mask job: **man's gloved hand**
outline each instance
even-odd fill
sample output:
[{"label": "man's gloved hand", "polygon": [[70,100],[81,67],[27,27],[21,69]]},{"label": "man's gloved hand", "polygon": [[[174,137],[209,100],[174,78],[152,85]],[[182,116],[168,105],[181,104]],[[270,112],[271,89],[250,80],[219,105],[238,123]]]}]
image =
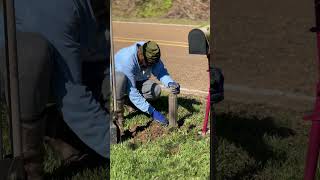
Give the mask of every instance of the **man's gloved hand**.
[{"label": "man's gloved hand", "polygon": [[168,82],[168,87],[170,88],[172,93],[175,94],[179,94],[180,92],[180,85],[178,83],[174,82],[170,82],[169,84]]},{"label": "man's gloved hand", "polygon": [[153,119],[159,123],[166,126],[168,125],[168,122],[166,118],[159,112],[155,110],[154,110],[152,114]]}]

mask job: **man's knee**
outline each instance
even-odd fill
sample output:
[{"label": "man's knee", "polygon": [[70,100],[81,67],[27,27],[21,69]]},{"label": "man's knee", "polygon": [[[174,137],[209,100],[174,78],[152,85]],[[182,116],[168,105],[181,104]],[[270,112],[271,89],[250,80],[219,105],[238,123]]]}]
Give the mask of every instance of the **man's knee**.
[{"label": "man's knee", "polygon": [[161,94],[161,89],[160,85],[154,82],[154,81],[149,80],[147,81],[143,84],[143,85],[141,90],[143,95],[146,99],[151,100],[159,98]]},{"label": "man's knee", "polygon": [[[17,35],[18,57],[19,62],[22,66],[23,70],[24,69],[35,67],[33,68],[38,71],[34,72],[34,73],[38,73],[39,71],[43,71],[43,73],[49,73],[46,71],[52,67],[52,62],[51,58],[52,48],[48,40],[38,33],[22,32],[18,32]],[[29,71],[31,70],[30,68]]]},{"label": "man's knee", "polygon": [[155,83],[153,84],[155,84],[152,90],[154,99],[157,98],[159,98],[161,94],[161,88],[159,84]]}]

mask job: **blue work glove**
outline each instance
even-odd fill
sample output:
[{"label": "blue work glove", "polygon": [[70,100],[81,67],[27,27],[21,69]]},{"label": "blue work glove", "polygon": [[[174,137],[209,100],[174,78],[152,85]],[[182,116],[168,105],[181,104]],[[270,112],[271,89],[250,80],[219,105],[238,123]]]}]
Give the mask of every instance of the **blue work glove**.
[{"label": "blue work glove", "polygon": [[170,82],[169,84],[168,82],[168,87],[170,88],[172,93],[175,94],[179,94],[180,92],[180,85],[178,83],[174,82]]},{"label": "blue work glove", "polygon": [[165,126],[167,126],[169,124],[166,118],[159,112],[155,110],[154,110],[152,114],[153,119],[157,122]]}]

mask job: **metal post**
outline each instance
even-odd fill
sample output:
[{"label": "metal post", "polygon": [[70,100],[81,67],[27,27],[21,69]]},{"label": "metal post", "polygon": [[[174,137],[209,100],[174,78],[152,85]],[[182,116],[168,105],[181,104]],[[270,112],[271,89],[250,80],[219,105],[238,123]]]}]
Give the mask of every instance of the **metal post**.
[{"label": "metal post", "polygon": [[13,153],[14,157],[21,157],[22,155],[21,127],[20,116],[20,102],[19,85],[18,66],[17,55],[16,32],[15,13],[14,4],[14,0],[4,0],[5,23],[6,29],[5,27],[6,41],[6,53],[7,65],[7,69],[9,76],[9,87],[10,91],[8,91],[10,104],[9,109],[10,109],[9,114],[11,122],[12,128]]},{"label": "metal post", "polygon": [[25,179],[24,174],[24,169],[23,162],[21,129],[20,116],[20,107],[19,84],[18,68],[17,55],[17,51],[15,19],[14,0],[3,0],[5,35],[6,62],[7,84],[7,91],[8,115],[10,122],[9,124],[10,128],[11,138],[10,136],[13,155],[13,159],[4,159],[0,160],[0,179]]},{"label": "metal post", "polygon": [[[112,1],[110,1],[110,49],[111,47],[110,56],[111,60],[112,86],[112,90],[113,108],[113,113],[112,118],[117,118],[117,117],[115,113],[118,110],[116,98],[116,84],[115,69],[114,50],[113,38],[113,34],[112,15]],[[121,137],[120,136],[119,130],[115,124],[115,123],[111,121],[110,124],[110,130],[111,134],[110,136],[111,140],[111,144],[115,144],[117,140],[119,142]]]},{"label": "metal post", "polygon": [[169,125],[172,127],[176,127],[178,126],[177,121],[178,115],[177,117],[178,106],[177,99],[177,95],[171,93],[169,96]]},{"label": "metal post", "polygon": [[113,101],[113,105],[114,109],[112,110],[116,111],[118,108],[117,109],[116,96],[116,88],[115,83],[116,85],[115,68],[114,52],[113,39],[113,33],[112,16],[112,2],[109,3],[111,3],[110,6],[110,34],[111,50],[111,60],[112,76],[112,85]]}]

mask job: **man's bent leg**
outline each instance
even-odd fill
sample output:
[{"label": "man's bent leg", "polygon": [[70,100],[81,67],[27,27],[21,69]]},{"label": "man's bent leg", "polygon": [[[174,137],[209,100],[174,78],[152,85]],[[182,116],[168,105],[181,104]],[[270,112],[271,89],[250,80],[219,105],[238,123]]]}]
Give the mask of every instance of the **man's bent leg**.
[{"label": "man's bent leg", "polygon": [[161,89],[160,85],[155,82],[152,80],[147,80],[146,82],[145,80],[142,84],[141,90],[140,90],[143,96],[148,100],[154,100],[160,97],[161,93]]},{"label": "man's bent leg", "polygon": [[120,132],[120,136],[124,135],[124,129],[123,125],[124,119],[124,105],[125,97],[127,89],[127,84],[128,80],[124,73],[118,72],[116,72],[116,98],[117,108],[116,113],[117,119],[116,123],[119,128]]},{"label": "man's bent leg", "polygon": [[[108,114],[112,114],[110,105],[111,97],[110,79],[110,68],[106,68],[105,73],[105,77],[102,82],[102,89],[101,87],[103,105]],[[116,144],[119,140],[118,128],[115,123],[111,120],[109,121],[110,127],[110,143],[112,144]],[[110,115],[109,117],[111,117]]]},{"label": "man's bent leg", "polygon": [[[65,132],[66,126],[63,122],[63,118],[61,112],[57,106],[53,105],[51,106],[46,108],[45,115],[45,125],[46,123],[45,131],[45,135],[44,140],[54,151],[58,153],[62,161],[62,165],[68,163],[73,160],[77,161],[82,159],[83,155],[79,150],[72,146],[72,144],[68,144],[65,140],[65,139],[69,138],[66,134]],[[73,142],[72,139],[71,142]]]},{"label": "man's bent leg", "polygon": [[[33,180],[42,179],[43,173],[43,168],[42,164],[43,158],[43,145],[42,141],[44,132],[44,121],[42,115],[43,110],[44,110],[49,98],[50,86],[51,69],[50,48],[46,40],[37,34],[33,33],[24,33],[18,32],[17,35],[18,62],[19,78],[20,104],[22,131],[22,143],[25,168],[27,174],[27,178]],[[7,76],[4,58],[2,58],[1,65],[1,72],[6,85]],[[8,101],[8,88],[5,88],[7,103]]]},{"label": "man's bent leg", "polygon": [[[68,166],[72,163],[77,163],[81,161],[86,161],[86,158],[95,157],[100,157],[97,153],[89,148],[85,143],[81,141],[77,135],[70,129],[64,120],[60,110],[56,107],[51,107],[46,114],[49,117],[47,118],[52,120],[50,124],[47,125],[47,133],[45,138],[48,143],[55,151],[59,153],[62,159],[64,166]],[[108,88],[110,82],[104,71],[106,70],[107,65],[104,59],[99,61],[85,61],[83,67],[83,84],[87,86],[89,91],[91,91],[96,100],[101,100],[101,103],[106,109],[108,112],[108,99],[109,95]],[[100,159],[104,159],[102,156]]]},{"label": "man's bent leg", "polygon": [[18,44],[19,73],[20,83],[21,110],[23,150],[25,161],[25,168],[28,175],[28,179],[42,179],[43,171],[43,139],[45,126],[44,125],[44,121],[43,112],[49,100],[50,91],[51,73],[52,63],[50,46],[45,39],[37,34],[23,33],[17,36]]},{"label": "man's bent leg", "polygon": [[27,179],[30,180],[32,179],[39,180],[43,178],[43,153],[44,151],[42,142],[43,132],[43,121],[41,121],[41,117],[32,117],[28,118],[24,117],[22,120],[22,144],[23,148],[24,166],[27,175]]}]

